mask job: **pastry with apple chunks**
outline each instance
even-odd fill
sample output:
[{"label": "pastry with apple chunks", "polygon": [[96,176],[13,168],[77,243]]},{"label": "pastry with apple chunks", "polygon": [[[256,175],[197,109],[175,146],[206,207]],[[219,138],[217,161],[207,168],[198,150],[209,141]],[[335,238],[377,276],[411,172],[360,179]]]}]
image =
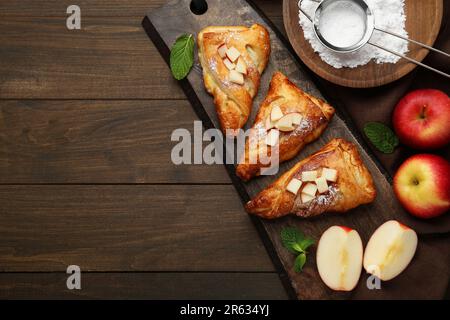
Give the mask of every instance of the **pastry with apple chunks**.
[{"label": "pastry with apple chunks", "polygon": [[245,125],[251,112],[253,100],[259,89],[261,75],[268,63],[270,52],[270,39],[268,31],[262,26],[254,23],[250,28],[243,26],[212,26],[202,29],[198,35],[198,48],[199,59],[203,69],[203,76],[206,89],[213,97],[222,130],[226,133],[226,129],[237,130]]},{"label": "pastry with apple chunks", "polygon": [[291,214],[306,218],[328,212],[345,212],[358,206],[372,202],[376,196],[376,190],[370,173],[363,163],[355,145],[343,139],[333,139],[316,153],[299,162],[271,185],[262,191],[253,199],[246,204],[247,212],[268,219],[272,219]]},{"label": "pastry with apple chunks", "polygon": [[[260,174],[261,169],[265,167],[260,160],[262,155],[269,157],[274,157],[273,150],[277,151],[279,163],[286,161],[292,158],[309,143],[318,138],[326,128],[335,111],[329,104],[308,94],[296,86],[285,76],[280,72],[275,72],[272,78],[267,96],[260,107],[251,131],[245,145],[245,149],[239,164],[236,169],[236,173],[242,180],[246,181]],[[278,145],[276,149],[272,147]]]}]

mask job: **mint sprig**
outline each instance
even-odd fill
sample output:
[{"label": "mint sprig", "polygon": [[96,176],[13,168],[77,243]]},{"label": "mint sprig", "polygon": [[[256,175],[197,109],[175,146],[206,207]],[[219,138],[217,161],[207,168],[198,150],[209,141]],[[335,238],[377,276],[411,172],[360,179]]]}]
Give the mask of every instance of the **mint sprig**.
[{"label": "mint sprig", "polygon": [[284,247],[292,253],[297,255],[294,264],[294,272],[301,272],[306,262],[307,248],[314,244],[314,242],[312,239],[308,238],[300,231],[296,228],[290,227],[288,228],[284,228],[281,232],[281,240]]},{"label": "mint sprig", "polygon": [[294,265],[294,271],[298,273],[302,272],[304,264],[306,263],[306,254],[304,253],[300,253],[295,260]]},{"label": "mint sprig", "polygon": [[399,139],[391,129],[385,125],[379,122],[368,122],[364,127],[364,133],[375,147],[380,151],[384,153],[389,154],[394,152],[395,147],[397,147],[399,143]]},{"label": "mint sprig", "polygon": [[194,40],[192,34],[184,34],[177,38],[174,44],[171,49],[170,58],[170,65],[171,71],[176,80],[180,80],[186,77],[193,65],[194,59]]}]

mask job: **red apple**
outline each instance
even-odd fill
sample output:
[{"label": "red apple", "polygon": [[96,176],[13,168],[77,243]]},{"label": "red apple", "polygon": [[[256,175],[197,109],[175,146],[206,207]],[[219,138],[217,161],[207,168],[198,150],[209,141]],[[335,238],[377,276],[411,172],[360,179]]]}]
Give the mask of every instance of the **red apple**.
[{"label": "red apple", "polygon": [[394,177],[394,191],[402,206],[413,215],[422,218],[432,218],[443,214],[450,209],[450,162],[440,156],[429,154],[418,154],[407,159],[400,167]]},{"label": "red apple", "polygon": [[393,119],[393,126],[401,142],[413,148],[422,149],[432,149],[444,146],[450,142],[450,99],[444,92],[432,89],[422,89],[411,92],[401,99],[394,110]]}]

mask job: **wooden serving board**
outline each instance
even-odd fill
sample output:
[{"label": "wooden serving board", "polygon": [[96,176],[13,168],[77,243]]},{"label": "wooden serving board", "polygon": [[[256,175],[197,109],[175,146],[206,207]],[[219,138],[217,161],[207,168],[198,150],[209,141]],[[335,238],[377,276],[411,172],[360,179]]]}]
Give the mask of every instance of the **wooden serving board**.
[{"label": "wooden serving board", "polygon": [[[393,194],[388,176],[361,144],[358,134],[351,129],[351,124],[338,112],[321,138],[307,146],[294,160],[281,164],[279,175],[260,177],[244,184],[234,175],[234,165],[226,165],[231,178],[244,204],[295,163],[316,151],[333,138],[338,137],[344,138],[358,145],[362,157],[373,177],[379,194],[373,204],[359,207],[345,214],[325,214],[312,219],[303,219],[296,217],[287,217],[273,221],[269,221],[251,216],[288,292],[293,298],[310,299],[345,298],[429,298],[437,288],[430,289],[430,281],[439,282],[446,288],[448,278],[446,266],[432,261],[446,261],[447,257],[437,256],[433,249],[420,245],[414,261],[402,275],[382,286],[382,290],[368,290],[365,285],[367,277],[363,272],[358,288],[350,293],[333,292],[323,284],[318,274],[315,262],[315,247],[311,248],[305,268],[302,273],[294,273],[293,268],[294,256],[281,246],[279,233],[286,226],[295,226],[317,241],[323,232],[332,225],[346,225],[359,231],[365,244],[375,229],[384,222],[391,219],[396,219],[412,227],[421,235],[448,231],[440,228],[439,224],[432,225],[413,219],[403,211]],[[270,31],[272,50],[269,64],[262,77],[260,90],[255,99],[252,115],[247,124],[247,128],[251,126],[259,105],[266,95],[271,77],[275,70],[280,70],[302,89],[324,99],[306,71],[298,62],[282,38],[270,24],[250,3],[244,0],[221,1],[217,0],[208,0],[208,11],[202,15],[194,15],[189,8],[190,0],[175,0],[158,9],[149,12],[143,23],[144,28],[165,59],[169,60],[170,48],[177,37],[184,33],[191,33],[195,35],[203,28],[210,25],[250,25],[257,22],[263,25]],[[219,126],[212,98],[204,89],[200,65],[196,54],[196,62],[188,77],[179,83],[188,97],[206,129]],[[414,282],[414,290],[409,289]]]},{"label": "wooden serving board", "polygon": [[[402,77],[412,71],[417,66],[403,59],[394,64],[378,64],[372,61],[366,65],[355,68],[343,68],[337,69],[322,61],[318,54],[315,53],[310,44],[304,37],[302,28],[299,24],[299,15],[298,2],[290,0],[283,0],[283,14],[284,22],[289,39],[295,51],[309,68],[323,78],[337,84],[349,87],[364,88],[380,86],[394,81]],[[405,13],[407,18],[405,25],[409,38],[419,41],[428,45],[433,46],[440,29],[443,13],[443,0],[429,0],[425,1],[409,0],[405,0]],[[409,44],[409,50],[407,56],[421,62],[430,51],[419,46],[413,44]]]}]

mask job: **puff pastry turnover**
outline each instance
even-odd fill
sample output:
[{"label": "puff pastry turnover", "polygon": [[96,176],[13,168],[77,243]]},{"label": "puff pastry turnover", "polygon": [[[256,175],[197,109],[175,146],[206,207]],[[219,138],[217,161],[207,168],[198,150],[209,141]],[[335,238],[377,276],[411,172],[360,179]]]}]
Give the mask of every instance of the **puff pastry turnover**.
[{"label": "puff pastry turnover", "polygon": [[[306,93],[295,85],[285,76],[281,72],[276,72],[272,78],[268,94],[261,106],[257,114],[248,139],[247,139],[244,152],[236,169],[236,173],[242,180],[246,181],[260,174],[261,168],[266,167],[259,160],[259,154],[267,155],[267,157],[273,157],[272,150],[278,151],[278,157],[279,163],[286,161],[292,158],[307,144],[318,138],[326,128],[335,111],[333,107],[321,100]],[[272,118],[275,109],[278,109],[279,116],[290,115],[294,114],[297,118],[290,131],[288,131],[277,123],[273,123]],[[267,145],[267,136],[271,134],[269,130],[275,130],[278,137],[278,148],[273,148]],[[248,141],[257,141],[251,143]]]},{"label": "puff pastry turnover", "polygon": [[[360,205],[372,202],[376,196],[376,191],[370,173],[363,163],[355,145],[342,139],[333,139],[319,151],[298,163],[271,185],[246,204],[246,211],[264,218],[272,219],[291,214],[306,218],[326,212],[345,212]],[[304,189],[309,182],[302,181],[302,186],[296,194],[287,190],[292,179],[302,180],[304,172],[316,171],[319,178],[322,174],[325,168],[331,171],[336,170],[337,178],[335,182],[328,181],[328,190],[320,194],[317,190],[312,200],[306,202],[302,201]]]},{"label": "puff pastry turnover", "polygon": [[[260,83],[261,75],[268,62],[270,53],[270,39],[268,31],[262,25],[254,24],[250,28],[243,26],[211,26],[204,29],[198,34],[199,59],[203,69],[203,76],[206,89],[213,97],[221,127],[224,132],[228,129],[241,129],[247,121],[251,111],[253,99],[257,93]],[[239,84],[231,80],[231,73],[239,75],[244,83]],[[242,66],[241,73],[230,70],[235,68],[238,63]],[[233,51],[231,56],[226,54],[227,48]],[[224,44],[225,49],[223,53],[219,50]],[[224,60],[228,60],[226,65]]]}]

